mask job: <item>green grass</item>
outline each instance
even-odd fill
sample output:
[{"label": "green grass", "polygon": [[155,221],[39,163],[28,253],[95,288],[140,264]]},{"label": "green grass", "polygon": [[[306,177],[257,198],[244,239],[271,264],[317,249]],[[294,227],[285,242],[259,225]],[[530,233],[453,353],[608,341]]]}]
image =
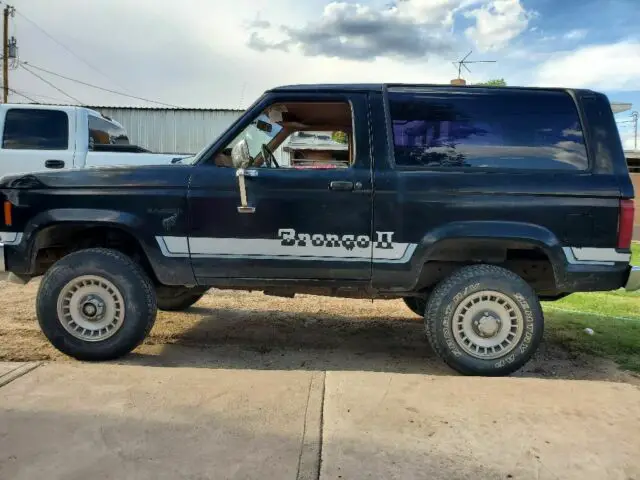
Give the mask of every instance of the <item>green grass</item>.
[{"label": "green grass", "polygon": [[[640,372],[640,316],[637,322],[632,322],[628,320],[618,320],[611,317],[562,312],[545,306],[545,334],[547,341],[560,344],[572,351],[604,357],[614,360],[620,367],[631,371]],[[589,335],[583,330],[588,327],[594,330],[594,335]]]},{"label": "green grass", "polygon": [[[640,292],[629,292],[619,290],[614,292],[582,293],[574,294],[559,301],[543,303],[546,320],[545,326],[547,339],[552,342],[561,344],[573,351],[606,357],[614,360],[623,368],[640,373]],[[632,248],[632,264],[640,266],[640,243],[633,243]],[[591,328],[595,332],[592,336],[584,332],[585,328]]]}]

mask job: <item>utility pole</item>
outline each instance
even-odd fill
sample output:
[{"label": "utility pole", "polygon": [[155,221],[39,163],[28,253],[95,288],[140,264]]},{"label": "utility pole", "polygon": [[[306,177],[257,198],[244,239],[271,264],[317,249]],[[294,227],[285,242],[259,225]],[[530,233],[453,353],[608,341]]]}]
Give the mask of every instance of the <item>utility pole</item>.
[{"label": "utility pole", "polygon": [[9,33],[8,31],[9,17],[12,13],[13,7],[6,5],[4,9],[3,30],[3,103],[8,103],[9,85],[9,76],[8,72],[9,68]]},{"label": "utility pole", "polygon": [[638,111],[635,111],[631,114],[633,119],[634,125],[634,150],[637,150],[638,130],[638,115],[639,117]]}]

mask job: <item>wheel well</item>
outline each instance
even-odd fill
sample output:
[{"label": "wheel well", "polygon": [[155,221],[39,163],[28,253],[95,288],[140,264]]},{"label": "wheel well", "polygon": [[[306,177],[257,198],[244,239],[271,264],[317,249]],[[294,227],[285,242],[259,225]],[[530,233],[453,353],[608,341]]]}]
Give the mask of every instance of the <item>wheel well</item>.
[{"label": "wheel well", "polygon": [[442,241],[431,250],[421,272],[416,290],[421,291],[428,289],[450,274],[464,265],[487,264],[501,266],[514,272],[530,284],[538,294],[551,295],[557,294],[556,287],[556,280],[553,265],[547,253],[539,246],[528,242],[506,241],[501,242],[481,240],[466,240],[462,241]]},{"label": "wheel well", "polygon": [[158,283],[150,263],[139,241],[134,235],[119,227],[97,225],[93,226],[70,224],[59,224],[45,228],[39,232],[35,240],[32,252],[32,266],[33,276],[43,275],[56,261],[73,252],[89,248],[102,247],[116,250],[128,256],[141,266],[153,281]]}]

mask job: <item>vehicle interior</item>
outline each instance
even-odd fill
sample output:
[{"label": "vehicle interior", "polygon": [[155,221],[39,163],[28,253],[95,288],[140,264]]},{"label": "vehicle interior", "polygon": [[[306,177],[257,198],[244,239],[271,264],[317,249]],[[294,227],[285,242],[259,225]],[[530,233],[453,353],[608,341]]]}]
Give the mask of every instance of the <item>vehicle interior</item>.
[{"label": "vehicle interior", "polygon": [[220,167],[243,168],[345,168],[352,166],[354,159],[353,121],[351,106],[345,102],[291,102],[271,105],[256,118],[220,153],[215,157],[214,164]]}]

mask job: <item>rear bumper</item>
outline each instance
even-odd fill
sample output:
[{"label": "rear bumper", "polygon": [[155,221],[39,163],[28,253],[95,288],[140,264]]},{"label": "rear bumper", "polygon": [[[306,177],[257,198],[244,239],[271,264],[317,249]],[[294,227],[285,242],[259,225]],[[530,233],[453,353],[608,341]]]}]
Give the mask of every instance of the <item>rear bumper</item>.
[{"label": "rear bumper", "polygon": [[4,244],[0,243],[0,280],[5,280],[8,278],[9,272],[6,271],[5,254],[5,249]]},{"label": "rear bumper", "polygon": [[640,267],[632,267],[629,274],[627,282],[624,288],[628,291],[633,291],[640,290]]}]

